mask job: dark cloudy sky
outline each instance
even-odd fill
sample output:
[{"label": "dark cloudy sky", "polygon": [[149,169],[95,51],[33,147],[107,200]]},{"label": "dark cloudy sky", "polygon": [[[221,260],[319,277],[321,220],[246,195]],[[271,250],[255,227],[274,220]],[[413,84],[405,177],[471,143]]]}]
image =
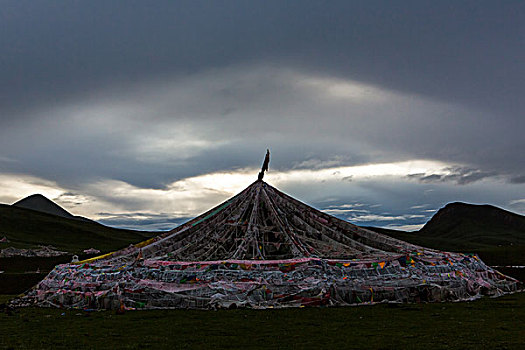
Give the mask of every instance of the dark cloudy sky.
[{"label": "dark cloudy sky", "polygon": [[525,3],[521,1],[176,1],[0,1],[0,203],[10,203],[38,191],[77,215],[84,215],[114,226],[166,230],[230,197],[254,181],[267,147],[273,152],[267,181],[302,201],[358,224],[417,229],[440,207],[451,201],[489,203],[523,214],[525,210],[525,67]]}]

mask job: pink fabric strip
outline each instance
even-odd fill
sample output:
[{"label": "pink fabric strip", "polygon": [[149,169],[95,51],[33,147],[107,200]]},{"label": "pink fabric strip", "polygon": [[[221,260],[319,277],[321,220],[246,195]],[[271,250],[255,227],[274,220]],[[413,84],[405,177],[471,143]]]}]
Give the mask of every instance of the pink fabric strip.
[{"label": "pink fabric strip", "polygon": [[400,255],[398,256],[379,257],[374,259],[353,259],[348,260],[332,259],[310,258],[287,259],[281,260],[227,260],[205,261],[172,261],[150,260],[148,259],[144,261],[144,265],[150,267],[159,266],[182,265],[180,266],[201,265],[209,265],[228,264],[261,265],[291,264],[303,263],[313,261],[325,261],[333,263],[368,263],[386,261],[392,261],[404,255]]}]

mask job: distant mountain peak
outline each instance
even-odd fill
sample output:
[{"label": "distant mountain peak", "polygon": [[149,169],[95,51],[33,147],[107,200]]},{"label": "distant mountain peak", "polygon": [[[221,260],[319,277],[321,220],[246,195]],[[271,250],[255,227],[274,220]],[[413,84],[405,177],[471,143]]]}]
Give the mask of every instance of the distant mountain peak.
[{"label": "distant mountain peak", "polygon": [[451,215],[460,214],[467,216],[475,216],[479,219],[487,219],[487,216],[492,218],[501,219],[507,218],[524,219],[523,215],[516,214],[489,204],[472,204],[461,202],[452,202],[447,204],[436,213],[433,218],[439,218],[442,216],[447,216]]},{"label": "distant mountain peak", "polygon": [[504,210],[489,204],[474,204],[462,202],[449,202],[451,203],[447,203],[443,209],[457,208],[461,208],[466,209],[466,208],[477,209],[489,209]]},{"label": "distant mountain peak", "polygon": [[38,211],[53,215],[60,216],[66,218],[73,219],[76,217],[70,213],[66,210],[48,198],[41,194],[33,194],[16,202],[11,206],[22,208]]},{"label": "distant mountain peak", "polygon": [[499,232],[509,230],[525,231],[525,216],[520,215],[488,204],[472,204],[460,202],[453,202],[446,205],[437,212],[426,224],[419,232],[425,234],[434,235],[453,235],[464,234],[467,232],[473,232],[486,231]]},{"label": "distant mountain peak", "polygon": [[14,205],[16,205],[18,203],[29,200],[41,200],[48,201],[54,203],[54,202],[43,195],[38,193],[37,194],[33,194],[26,197],[20,200],[13,204]]}]

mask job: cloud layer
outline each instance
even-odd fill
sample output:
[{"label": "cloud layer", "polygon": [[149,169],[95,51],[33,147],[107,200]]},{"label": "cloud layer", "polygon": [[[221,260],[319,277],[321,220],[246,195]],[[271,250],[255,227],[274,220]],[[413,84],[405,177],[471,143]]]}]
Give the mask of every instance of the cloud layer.
[{"label": "cloud layer", "polygon": [[367,205],[366,212],[341,212],[340,216],[363,224],[396,225],[413,228],[425,222],[430,214],[421,210],[437,209],[449,201],[489,202],[523,213],[522,197],[525,181],[523,100],[524,83],[523,2],[509,1],[502,4],[481,1],[453,4],[430,2],[319,3],[302,0],[286,2],[158,2],[154,5],[139,2],[125,6],[101,1],[57,5],[53,2],[9,2],[0,9],[3,29],[0,33],[0,161],[1,202],[10,203],[34,191],[49,195],[75,214],[90,216],[118,226],[165,229],[220,202],[251,182],[266,148],[272,148],[270,181],[318,208],[335,211],[357,202]]}]

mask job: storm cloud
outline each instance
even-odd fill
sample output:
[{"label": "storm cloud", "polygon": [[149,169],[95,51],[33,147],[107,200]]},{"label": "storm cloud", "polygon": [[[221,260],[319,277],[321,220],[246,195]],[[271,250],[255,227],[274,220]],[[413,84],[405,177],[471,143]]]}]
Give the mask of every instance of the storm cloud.
[{"label": "storm cloud", "polygon": [[[99,1],[59,3],[51,1],[4,1],[0,7],[0,181],[12,187],[0,194],[0,201],[11,202],[33,190],[45,190],[68,210],[121,226],[151,225],[154,221],[163,228],[218,203],[240,188],[222,188],[224,174],[255,174],[266,148],[272,151],[271,171],[277,176],[273,180],[295,196],[321,208],[332,197],[332,205],[345,205],[362,199],[368,205],[377,205],[361,216],[344,216],[359,223],[395,224],[403,218],[405,225],[422,224],[428,217],[412,207],[424,204],[436,209],[450,201],[462,200],[493,203],[523,213],[522,199],[514,194],[524,190],[525,164],[523,158],[525,122],[524,109],[525,5],[519,1],[496,2],[480,1],[329,2],[303,1],[176,1],[139,2]],[[189,181],[191,196],[181,196],[177,186]],[[427,161],[415,171],[406,163]],[[294,176],[312,170],[317,176]],[[214,176],[215,181],[200,182],[207,176]],[[383,165],[381,173],[373,165]],[[123,196],[126,189],[134,195]]]}]

